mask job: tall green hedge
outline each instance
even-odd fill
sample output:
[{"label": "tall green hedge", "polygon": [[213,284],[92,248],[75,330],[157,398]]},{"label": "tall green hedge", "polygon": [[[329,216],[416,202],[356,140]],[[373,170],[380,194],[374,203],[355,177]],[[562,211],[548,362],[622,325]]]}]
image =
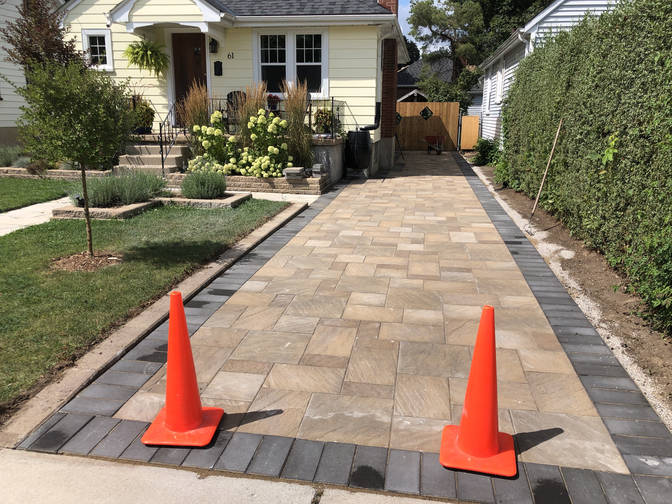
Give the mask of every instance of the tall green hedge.
[{"label": "tall green hedge", "polygon": [[647,302],[654,318],[665,331],[672,332],[672,2],[668,0],[628,0],[618,5],[616,9],[597,18],[587,18],[568,33],[562,33],[535,51],[520,64],[508,96],[503,115],[504,153],[495,173],[499,181],[531,196],[536,195],[560,118],[565,121],[541,201],[542,206],[560,218],[573,234],[604,253],[610,264],[624,272],[630,280],[630,287]]}]

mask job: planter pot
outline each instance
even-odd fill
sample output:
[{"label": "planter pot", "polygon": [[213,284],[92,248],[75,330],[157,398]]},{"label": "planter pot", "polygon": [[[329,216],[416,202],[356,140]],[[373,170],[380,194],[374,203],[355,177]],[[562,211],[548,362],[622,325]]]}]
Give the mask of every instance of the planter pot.
[{"label": "planter pot", "polygon": [[323,165],[325,171],[329,176],[330,181],[334,183],[338,181],[343,177],[344,169],[344,141],[340,138],[313,138],[312,149],[314,156],[314,163]]},{"label": "planter pot", "polygon": [[152,130],[152,127],[139,127],[134,130],[134,133],[140,135],[144,135],[151,134]]}]

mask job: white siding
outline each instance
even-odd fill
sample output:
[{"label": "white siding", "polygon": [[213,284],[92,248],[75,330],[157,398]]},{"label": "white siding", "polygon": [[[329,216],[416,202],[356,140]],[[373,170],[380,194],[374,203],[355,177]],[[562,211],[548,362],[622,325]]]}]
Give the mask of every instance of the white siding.
[{"label": "white siding", "polygon": [[467,109],[466,115],[471,116],[481,116],[481,107],[483,99],[482,95],[474,95],[472,101],[472,102]]},{"label": "white siding", "polygon": [[[497,71],[500,59],[493,63],[487,71],[484,81],[484,100],[490,101],[482,106],[481,120],[482,124],[482,137],[489,139],[499,139],[501,131],[501,112],[503,100],[505,99],[515,76],[515,71],[518,65],[525,55],[525,47],[521,45],[503,56],[503,89],[502,102],[497,103],[495,90],[497,86]],[[486,89],[490,91],[486,93]]]},{"label": "white siding", "polygon": [[[0,128],[14,128],[17,120],[21,113],[20,108],[24,103],[23,99],[15,93],[14,88],[4,80],[0,78],[0,96],[3,98],[0,102]],[[22,68],[5,61],[6,55],[4,43],[0,47],[0,74],[11,81],[15,86],[23,86],[25,82]],[[7,3],[0,4],[0,26],[4,27],[8,21],[15,20],[18,16],[17,8],[22,0],[8,0]]]},{"label": "white siding", "polygon": [[561,3],[546,16],[533,26],[529,27],[529,31],[532,35],[533,39],[537,44],[550,35],[554,35],[561,31],[569,29],[576,24],[588,13],[595,15],[599,15],[614,7],[615,0],[566,0]]}]

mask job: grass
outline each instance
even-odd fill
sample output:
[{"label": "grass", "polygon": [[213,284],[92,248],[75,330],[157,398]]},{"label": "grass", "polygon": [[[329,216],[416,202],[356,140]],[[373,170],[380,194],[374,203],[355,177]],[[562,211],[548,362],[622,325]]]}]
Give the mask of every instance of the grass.
[{"label": "grass", "polygon": [[67,195],[70,189],[76,186],[73,181],[53,179],[29,179],[4,177],[0,179],[0,212],[6,211],[59,198]]},{"label": "grass", "polygon": [[287,206],[284,202],[250,200],[235,209],[199,209],[171,206],[154,209],[126,221],[93,221],[94,249],[100,251],[110,251],[123,255],[124,262],[93,272],[50,271],[50,260],[85,250],[85,229],[83,220],[58,220],[25,229],[0,237],[0,395],[0,413],[65,362],[70,362],[117,323],[123,321],[136,308],[162,295],[183,278]]}]

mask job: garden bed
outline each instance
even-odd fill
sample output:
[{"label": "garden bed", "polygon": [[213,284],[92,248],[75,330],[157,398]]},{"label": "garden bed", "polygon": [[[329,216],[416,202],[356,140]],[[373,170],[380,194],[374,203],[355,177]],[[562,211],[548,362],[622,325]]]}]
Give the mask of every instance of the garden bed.
[{"label": "garden bed", "polygon": [[226,194],[224,198],[212,199],[191,199],[178,196],[172,197],[161,197],[154,199],[165,205],[171,205],[184,206],[198,208],[235,208],[252,197],[251,193],[246,193],[242,194]]},{"label": "garden bed", "polygon": [[[325,173],[321,178],[315,178],[289,179],[283,178],[260,178],[249,176],[240,176],[230,175],[226,177],[227,186],[227,190],[234,191],[278,193],[311,194],[317,195],[322,194],[330,187],[331,181]],[[168,188],[179,188],[186,174],[182,173],[167,174]]]},{"label": "garden bed", "polygon": [[[162,203],[157,200],[151,200],[149,201],[116,207],[104,208],[89,208],[89,214],[92,219],[104,220],[123,219],[129,218],[139,214],[151,208],[161,205]],[[68,205],[63,207],[52,210],[52,219],[84,219],[84,208],[72,205]]]},{"label": "garden bed", "polygon": [[[0,177],[26,178],[31,179],[56,179],[81,180],[81,170],[50,169],[40,174],[33,174],[27,168],[9,167],[0,167]],[[95,178],[111,176],[113,174],[112,170],[87,170],[86,173],[87,178]]]},{"label": "garden bed", "polygon": [[[101,220],[126,219],[132,217],[157,206],[170,205],[186,207],[215,209],[220,208],[236,208],[244,202],[252,197],[250,193],[244,194],[227,194],[225,198],[215,199],[190,199],[177,196],[173,197],[158,197],[146,202],[137,203],[115,207],[105,208],[89,208],[91,218]],[[52,219],[84,219],[84,208],[72,205],[68,205],[52,211]]]},{"label": "garden bed", "polygon": [[94,249],[122,257],[120,263],[93,272],[59,271],[52,268],[54,260],[71,256],[86,249],[86,235],[83,221],[57,220],[0,237],[0,283],[3,287],[3,302],[0,306],[0,327],[6,328],[0,335],[0,415],[36,387],[48,381],[52,375],[102,338],[118,324],[167,292],[174,285],[285,208],[287,203],[251,199],[235,209],[212,209],[206,210],[174,206],[158,207],[127,221],[92,221]]}]

